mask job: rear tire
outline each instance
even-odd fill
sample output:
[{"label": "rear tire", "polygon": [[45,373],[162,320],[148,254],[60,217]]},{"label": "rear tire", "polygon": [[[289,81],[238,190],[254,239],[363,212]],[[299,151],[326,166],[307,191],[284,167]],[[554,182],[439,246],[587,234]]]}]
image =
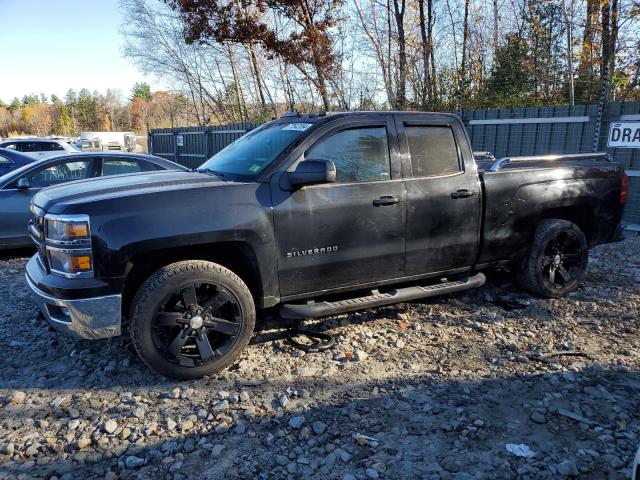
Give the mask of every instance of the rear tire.
[{"label": "rear tire", "polygon": [[582,230],[574,223],[559,219],[547,219],[540,222],[536,229],[530,253],[523,261],[521,268],[518,274],[518,280],[522,287],[535,294],[543,297],[556,298],[563,297],[574,291],[585,276],[588,262],[588,242]]},{"label": "rear tire", "polygon": [[136,351],[145,364],[160,374],[177,379],[193,379],[212,374],[230,365],[240,354],[250,341],[255,325],[255,307],[251,293],[242,280],[231,271],[215,263],[204,261],[181,261],[161,268],[149,277],[139,289],[133,301],[131,311],[131,338]]}]

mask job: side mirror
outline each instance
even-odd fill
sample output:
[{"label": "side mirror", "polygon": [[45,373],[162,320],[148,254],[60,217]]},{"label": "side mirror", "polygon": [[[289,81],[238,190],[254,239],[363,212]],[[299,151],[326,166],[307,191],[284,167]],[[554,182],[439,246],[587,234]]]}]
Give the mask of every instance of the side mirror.
[{"label": "side mirror", "polygon": [[31,186],[29,181],[28,178],[24,177],[19,179],[16,185],[18,190],[26,190],[30,189]]},{"label": "side mirror", "polygon": [[336,169],[335,165],[332,161],[324,160],[306,160],[299,163],[294,171],[290,172],[286,175],[289,184],[294,187],[299,187],[307,185],[326,183],[332,183],[336,182]]}]

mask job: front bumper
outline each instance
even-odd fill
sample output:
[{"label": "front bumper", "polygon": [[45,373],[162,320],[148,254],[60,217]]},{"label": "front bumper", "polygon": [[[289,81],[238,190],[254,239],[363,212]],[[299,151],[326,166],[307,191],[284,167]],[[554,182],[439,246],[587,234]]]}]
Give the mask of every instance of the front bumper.
[{"label": "front bumper", "polygon": [[64,299],[55,297],[43,292],[35,286],[27,272],[25,276],[35,301],[50,325],[56,329],[70,334],[76,338],[87,339],[98,339],[119,336],[121,332],[121,295],[112,295],[73,299]]}]

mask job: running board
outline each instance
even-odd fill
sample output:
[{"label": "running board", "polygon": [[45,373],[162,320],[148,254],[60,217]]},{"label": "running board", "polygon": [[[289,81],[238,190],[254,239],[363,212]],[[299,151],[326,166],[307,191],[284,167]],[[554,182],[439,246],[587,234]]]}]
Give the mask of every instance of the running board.
[{"label": "running board", "polygon": [[414,300],[429,297],[461,291],[482,286],[486,279],[484,274],[478,273],[472,276],[462,280],[446,282],[427,286],[415,286],[397,289],[384,293],[373,291],[371,295],[332,302],[323,301],[300,304],[284,304],[279,311],[281,317],[287,319],[302,319],[329,316],[341,313]]}]

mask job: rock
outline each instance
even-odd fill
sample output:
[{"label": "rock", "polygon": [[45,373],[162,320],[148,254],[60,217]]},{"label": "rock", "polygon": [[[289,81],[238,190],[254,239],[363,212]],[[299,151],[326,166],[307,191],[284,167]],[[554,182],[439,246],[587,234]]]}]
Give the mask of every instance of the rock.
[{"label": "rock", "polygon": [[345,473],[342,478],[342,480],[357,480],[357,477],[349,473]]},{"label": "rock", "polygon": [[217,394],[218,398],[222,400],[228,399],[229,395],[229,392],[227,391],[219,391]]},{"label": "rock", "polygon": [[614,455],[609,460],[609,464],[612,469],[617,470],[625,466],[625,462],[619,457]]},{"label": "rock", "polygon": [[367,478],[376,479],[380,478],[378,473],[375,469],[371,468],[367,468],[365,471]]},{"label": "rock", "polygon": [[0,445],[0,454],[4,455],[13,456],[15,449],[14,443],[11,442]]},{"label": "rock", "polygon": [[316,435],[320,435],[324,433],[327,427],[327,425],[323,422],[319,421],[315,421],[312,425],[313,430]]},{"label": "rock", "polygon": [[87,437],[80,437],[82,438],[78,439],[77,444],[79,449],[83,449],[87,447],[91,444],[91,439]]},{"label": "rock", "polygon": [[539,411],[535,411],[531,413],[530,418],[532,422],[539,424],[543,424],[547,423],[547,419],[545,415]]},{"label": "rock", "polygon": [[222,453],[225,449],[227,447],[223,444],[217,444],[212,447],[211,452],[211,456],[215,457],[213,458],[218,458]]},{"label": "rock", "polygon": [[40,443],[34,442],[24,451],[25,455],[31,457],[31,456],[35,456],[38,452],[40,447]]},{"label": "rock", "polygon": [[179,399],[180,397],[180,389],[178,388],[174,388],[168,395],[167,394],[168,398]]},{"label": "rock", "polygon": [[26,398],[26,393],[22,391],[18,391],[14,392],[10,399],[10,403],[13,405],[18,405],[22,403]]},{"label": "rock", "polygon": [[299,428],[303,425],[305,421],[305,417],[303,416],[297,416],[291,418],[288,423],[289,427],[294,429],[298,429]]},{"label": "rock", "polygon": [[285,394],[283,394],[279,396],[278,401],[282,408],[286,408],[287,406],[290,402],[289,397]]},{"label": "rock", "polygon": [[136,456],[128,456],[125,460],[125,465],[127,469],[131,469],[138,468],[144,465],[145,461],[144,459]]},{"label": "rock", "polygon": [[222,400],[218,402],[211,408],[215,411],[220,411],[227,410],[229,407],[229,402],[226,400]]},{"label": "rock", "polygon": [[173,419],[170,418],[166,420],[167,425],[167,429],[170,431],[174,431],[177,425],[177,424]]},{"label": "rock", "polygon": [[206,409],[198,409],[197,413],[197,417],[202,420],[206,419],[207,418],[209,414]]},{"label": "rock", "polygon": [[238,423],[234,428],[234,433],[239,434],[244,434],[246,431],[246,425],[243,423]]},{"label": "rock", "polygon": [[289,458],[283,455],[276,455],[274,459],[276,464],[282,466],[284,466],[288,464],[289,462]]},{"label": "rock", "polygon": [[133,410],[133,414],[136,418],[141,419],[145,416],[145,409],[142,407],[137,407]]},{"label": "rock", "polygon": [[179,471],[182,467],[183,466],[183,462],[179,461],[175,461],[177,462],[173,463],[169,469],[169,470],[171,473],[175,473]]},{"label": "rock", "polygon": [[109,434],[111,434],[117,429],[118,425],[116,421],[112,420],[109,420],[103,424],[103,431]]},{"label": "rock", "polygon": [[68,422],[67,427],[71,430],[76,430],[79,426],[80,425],[80,421],[77,419],[75,419]]},{"label": "rock", "polygon": [[193,428],[194,424],[193,421],[189,420],[185,420],[185,421],[181,423],[180,427],[181,431],[185,432]]},{"label": "rock", "polygon": [[578,476],[578,470],[576,464],[573,460],[564,460],[563,462],[559,463],[556,467],[559,474],[566,476]]},{"label": "rock", "polygon": [[354,361],[359,362],[365,361],[368,357],[368,355],[365,351],[361,350],[357,350],[354,352],[353,359]]},{"label": "rock", "polygon": [[130,428],[128,427],[124,427],[126,428],[123,428],[120,434],[120,438],[123,440],[125,440],[130,436],[132,432]]},{"label": "rock", "polygon": [[451,455],[444,458],[440,463],[444,469],[451,473],[456,473],[461,470],[463,466],[461,462],[461,459],[454,455]]},{"label": "rock", "polygon": [[230,425],[226,423],[219,423],[214,429],[215,433],[222,434],[220,433],[225,433],[230,430]]},{"label": "rock", "polygon": [[248,392],[247,391],[243,391],[241,392],[240,393],[239,398],[241,402],[248,402],[250,398],[250,396]]}]

